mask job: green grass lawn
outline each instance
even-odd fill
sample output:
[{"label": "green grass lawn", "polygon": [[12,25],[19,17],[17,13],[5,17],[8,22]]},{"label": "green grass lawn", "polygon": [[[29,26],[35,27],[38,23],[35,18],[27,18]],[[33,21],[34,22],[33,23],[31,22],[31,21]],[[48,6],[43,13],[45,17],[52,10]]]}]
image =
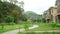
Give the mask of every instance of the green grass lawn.
[{"label": "green grass lawn", "polygon": [[0,27],[0,33],[6,32],[11,30],[15,30],[21,28],[23,28],[24,24],[26,24],[30,26],[32,24],[28,23],[24,22],[26,23],[22,23],[11,25],[4,25],[4,26],[3,30],[1,24]]},{"label": "green grass lawn", "polygon": [[[33,24],[29,22],[20,22],[22,23],[11,25],[4,25],[4,27],[2,31],[2,26],[0,24],[0,33],[8,31],[17,29],[22,28],[23,28],[23,27],[26,23],[29,27]],[[49,23],[38,23],[36,24],[40,26],[37,28],[35,28],[27,31],[36,31],[47,30],[60,30],[60,27],[54,27],[56,28],[52,27]]]},{"label": "green grass lawn", "polygon": [[53,27],[48,23],[38,23],[39,27],[37,28],[32,29],[29,31],[34,31],[45,30],[60,30],[60,27]]},{"label": "green grass lawn", "polygon": [[60,32],[19,32],[21,33],[17,33],[20,34],[60,34]]},{"label": "green grass lawn", "polygon": [[2,26],[0,26],[0,33],[12,30],[17,29],[21,26],[18,24],[16,25],[5,25],[3,29],[2,30]]}]

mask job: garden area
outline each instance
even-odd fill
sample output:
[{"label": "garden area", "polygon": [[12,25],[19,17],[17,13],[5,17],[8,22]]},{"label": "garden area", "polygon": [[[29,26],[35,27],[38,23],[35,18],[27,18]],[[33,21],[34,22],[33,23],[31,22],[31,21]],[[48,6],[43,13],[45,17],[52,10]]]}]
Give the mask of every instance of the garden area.
[{"label": "garden area", "polygon": [[[46,12],[44,14],[38,14],[32,11],[29,11],[29,10],[25,12],[25,9],[24,9],[24,1],[19,2],[18,0],[0,0],[0,34],[60,34],[60,23],[56,23],[51,20],[50,22],[49,19],[46,21]],[[30,1],[29,1],[30,2]],[[18,5],[17,4],[18,4]],[[36,5],[36,4],[35,4]],[[27,6],[28,6],[28,5]],[[39,9],[40,10],[40,9]],[[37,12],[37,11],[36,11]],[[48,12],[49,13],[49,12]],[[60,18],[59,19],[60,19]],[[60,21],[60,20],[59,21]]]},{"label": "garden area", "polygon": [[0,24],[0,33],[1,33],[13,30],[24,28],[25,25],[31,26],[31,24],[26,22],[22,22],[18,24],[13,23],[7,24],[6,23]]},{"label": "garden area", "polygon": [[39,27],[31,30],[32,31],[36,31],[47,30],[60,30],[60,24],[56,23],[38,23]]},{"label": "garden area", "polygon": [[60,24],[54,23],[38,23],[36,24],[40,26],[39,27],[32,29],[28,30],[24,32],[20,32],[17,34],[60,34]]},{"label": "garden area", "polygon": [[[37,23],[29,22],[23,22],[23,21],[19,24],[15,24],[13,23],[9,25],[4,24],[6,25],[3,25],[3,28],[1,24],[0,26],[0,33],[6,32],[14,30],[15,30],[19,29],[17,30],[24,28],[26,30],[22,32],[18,32],[21,34],[27,33],[25,34],[29,33],[30,33],[30,34],[35,32],[36,31],[47,31],[40,34],[44,34],[49,33],[49,34],[56,33],[57,34],[59,32],[54,32],[54,30],[60,30],[60,24],[54,23],[40,23],[40,22],[36,24]],[[38,27],[31,29],[28,28],[33,26],[34,25],[38,25]],[[53,31],[51,32],[46,32],[50,30],[51,30]],[[39,34],[39,32],[34,33],[37,34],[35,33]]]}]

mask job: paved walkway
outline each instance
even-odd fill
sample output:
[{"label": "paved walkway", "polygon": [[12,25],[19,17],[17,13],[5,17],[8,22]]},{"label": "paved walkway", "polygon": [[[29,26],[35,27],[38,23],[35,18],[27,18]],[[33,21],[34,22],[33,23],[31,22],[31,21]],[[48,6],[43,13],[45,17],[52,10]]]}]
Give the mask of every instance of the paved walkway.
[{"label": "paved walkway", "polygon": [[20,31],[18,30],[11,30],[13,31],[9,31],[2,34],[16,34]]},{"label": "paved walkway", "polygon": [[[23,29],[18,30],[20,29],[16,30],[14,30],[3,33],[1,34],[17,34],[20,30],[20,32],[24,32],[26,30],[22,28]],[[34,25],[31,27],[29,27],[29,29],[33,29],[38,27],[38,25]]]}]

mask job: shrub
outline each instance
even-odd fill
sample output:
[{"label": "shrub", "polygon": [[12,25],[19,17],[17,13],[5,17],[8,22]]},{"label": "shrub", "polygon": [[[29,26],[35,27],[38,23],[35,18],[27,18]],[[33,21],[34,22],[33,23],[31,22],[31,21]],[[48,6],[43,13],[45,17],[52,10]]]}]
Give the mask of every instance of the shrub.
[{"label": "shrub", "polygon": [[45,23],[46,23],[46,19],[44,18],[42,18],[42,22]]},{"label": "shrub", "polygon": [[59,24],[52,22],[50,25],[53,27],[60,27],[60,24]]},{"label": "shrub", "polygon": [[56,23],[52,23],[50,24],[52,27],[56,27]]},{"label": "shrub", "polygon": [[56,24],[56,27],[60,27],[60,24]]},{"label": "shrub", "polygon": [[29,26],[28,24],[24,24],[24,26],[23,26],[25,30],[28,30]]},{"label": "shrub", "polygon": [[14,18],[10,16],[7,16],[5,20],[7,23],[13,22],[14,20]]}]

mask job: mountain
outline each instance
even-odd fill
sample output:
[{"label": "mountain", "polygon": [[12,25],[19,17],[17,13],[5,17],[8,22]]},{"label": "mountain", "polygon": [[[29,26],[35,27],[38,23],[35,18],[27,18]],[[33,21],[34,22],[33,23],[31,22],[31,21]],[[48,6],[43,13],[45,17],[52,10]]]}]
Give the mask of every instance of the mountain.
[{"label": "mountain", "polygon": [[41,19],[41,15],[39,15],[31,11],[28,11],[24,13],[24,15],[27,19],[28,20],[40,20]]}]

